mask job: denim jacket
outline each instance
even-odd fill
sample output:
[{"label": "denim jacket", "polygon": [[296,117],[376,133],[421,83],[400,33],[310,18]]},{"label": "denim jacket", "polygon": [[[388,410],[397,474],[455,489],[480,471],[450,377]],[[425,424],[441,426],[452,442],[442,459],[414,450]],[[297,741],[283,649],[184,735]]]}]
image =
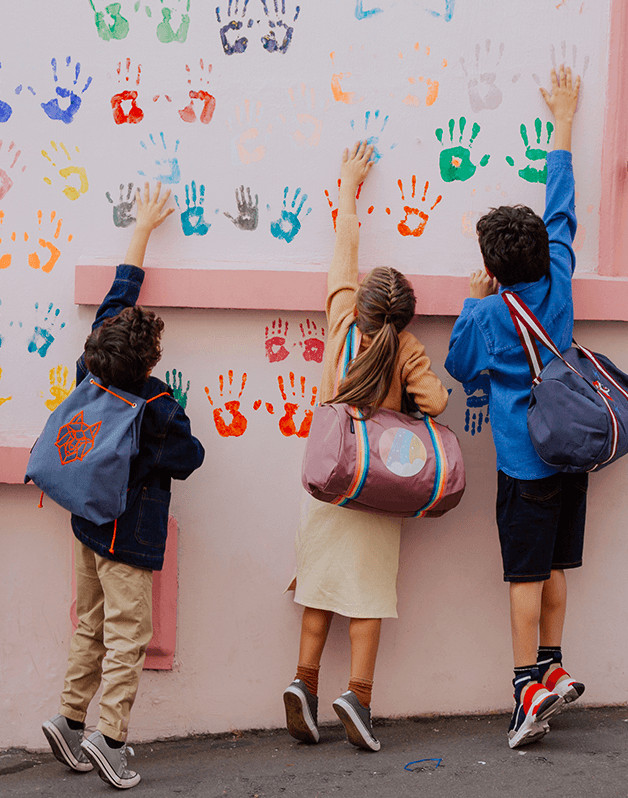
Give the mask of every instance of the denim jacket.
[{"label": "denim jacket", "polygon": [[[114,531],[114,522],[98,526],[73,514],[71,520],[73,532],[80,541],[103,557],[143,568],[161,570],[166,542],[171,479],[185,479],[203,463],[204,449],[198,440],[191,434],[190,423],[184,411],[173,397],[171,389],[159,379],[150,376],[139,393],[143,399],[150,399],[164,392],[168,394],[146,404],[141,427],[139,453],[131,463],[126,510],[116,522],[114,552],[110,552]],[[132,265],[118,265],[112,287],[98,310],[92,329],[96,329],[108,318],[116,316],[125,308],[136,304],[144,276],[144,271]],[[77,362],[77,385],[84,379],[88,372],[83,353]]]}]

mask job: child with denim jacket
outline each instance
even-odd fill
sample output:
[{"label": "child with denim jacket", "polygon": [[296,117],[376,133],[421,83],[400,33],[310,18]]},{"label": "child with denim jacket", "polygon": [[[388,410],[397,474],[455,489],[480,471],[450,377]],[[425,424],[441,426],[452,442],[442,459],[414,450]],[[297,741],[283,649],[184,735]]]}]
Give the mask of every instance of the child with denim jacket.
[{"label": "child with denim jacket", "polygon": [[[547,719],[584,692],[584,685],[572,679],[562,667],[562,636],[566,607],[565,570],[581,566],[586,506],[587,475],[561,473],[541,460],[533,447],[527,428],[527,410],[530,394],[531,378],[526,356],[507,307],[500,294],[506,289],[518,293],[563,352],[571,345],[574,320],[572,286],[575,257],[572,246],[577,227],[571,149],[572,120],[577,106],[580,78],[572,82],[571,70],[561,65],[558,76],[552,69],[552,91],[540,90],[555,119],[554,150],[547,155],[546,207],[543,221],[528,207],[519,206],[495,208],[478,221],[477,230],[485,267],[471,276],[470,294],[454,327],[445,366],[451,375],[467,386],[487,372],[490,380],[490,416],[497,456],[498,483],[497,517],[505,580],[510,583],[511,626],[514,658],[514,710],[507,737],[511,749],[542,738],[549,730]],[[553,356],[545,348],[541,353],[544,366]]]},{"label": "child with denim jacket", "polygon": [[[161,195],[159,182],[152,197],[147,183],[143,195],[137,190],[137,221],[124,264],[118,266],[113,285],[101,304],[83,353],[77,363],[77,385],[91,372],[106,386],[114,386],[142,397],[147,401],[140,432],[139,453],[131,463],[126,511],[115,521],[99,526],[75,515],[70,518],[75,539],[76,608],[79,623],[72,639],[59,714],[44,723],[42,728],[56,758],[76,772],[86,772],[96,767],[102,780],[120,789],[136,786],[141,776],[127,767],[127,754],[133,751],[125,745],[130,715],[152,631],[152,571],[162,569],[166,541],[171,479],[185,479],[203,463],[204,449],[191,432],[189,420],[165,383],[149,374],[160,359],[163,322],[154,312],[136,305],[144,275],[142,264],[151,232],[175,210],[165,208],[170,192]],[[83,741],[85,718],[89,704],[102,682],[98,730]]]}]

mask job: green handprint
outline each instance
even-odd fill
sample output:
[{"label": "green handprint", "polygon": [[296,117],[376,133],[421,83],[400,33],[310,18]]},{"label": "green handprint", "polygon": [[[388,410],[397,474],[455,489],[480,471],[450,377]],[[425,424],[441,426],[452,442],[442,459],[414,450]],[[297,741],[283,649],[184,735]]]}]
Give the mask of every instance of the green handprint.
[{"label": "green handprint", "polygon": [[170,371],[166,371],[166,381],[169,387],[172,389],[174,398],[184,410],[186,408],[188,399],[188,393],[190,386],[190,382],[188,379],[185,392],[182,387],[182,381],[183,377],[181,372],[174,369],[172,371],[172,380],[171,382]]},{"label": "green handprint", "polygon": [[[525,155],[527,159],[533,162],[543,162],[543,168],[538,168],[530,164],[517,171],[521,178],[531,183],[541,183],[545,184],[547,180],[547,166],[546,162],[547,150],[541,147],[542,123],[541,118],[536,118],[534,122],[536,134],[536,141],[537,147],[530,146],[527,128],[523,122],[520,127],[520,135],[525,147]],[[549,120],[546,124],[547,142],[548,146],[554,129],[554,125]],[[509,165],[514,166],[514,160],[511,156],[507,156],[506,160]]]},{"label": "green handprint", "polygon": [[[477,122],[473,123],[471,130],[471,135],[467,147],[462,146],[463,137],[467,122],[466,117],[460,117],[458,123],[460,135],[458,139],[459,144],[443,149],[440,155],[439,166],[442,179],[446,182],[465,181],[469,179],[475,174],[477,167],[470,159],[470,149],[481,128]],[[450,143],[454,144],[454,137],[455,119],[451,118],[448,125]],[[442,146],[444,132],[442,128],[438,128],[434,133]],[[479,162],[479,166],[486,166],[491,156],[486,153]]]},{"label": "green handprint", "polygon": [[[91,6],[95,15],[94,19],[100,38],[106,41],[113,40],[120,40],[127,37],[129,30],[129,23],[120,13],[122,3],[114,2],[105,7],[104,11],[97,11],[95,6],[93,0],[89,0]],[[111,19],[110,23],[105,15]]]}]

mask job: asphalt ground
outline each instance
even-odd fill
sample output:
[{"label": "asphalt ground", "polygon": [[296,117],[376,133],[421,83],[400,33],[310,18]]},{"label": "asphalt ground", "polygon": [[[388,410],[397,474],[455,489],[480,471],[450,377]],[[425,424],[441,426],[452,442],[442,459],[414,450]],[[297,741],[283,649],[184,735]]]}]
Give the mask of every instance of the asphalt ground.
[{"label": "asphalt ground", "polygon": [[[322,726],[320,743],[312,747],[293,741],[284,730],[263,730],[169,740],[137,745],[130,765],[141,773],[143,779],[133,790],[133,796],[185,796],[189,798],[322,798],[327,795],[348,798],[404,798],[409,795],[424,798],[524,798],[540,796],[563,798],[628,798],[628,709],[623,707],[601,708],[570,707],[551,721],[551,732],[540,742],[511,751],[505,738],[509,718],[503,715],[423,718],[391,720],[375,719],[374,729],[383,746],[378,754],[361,751],[347,743],[341,725]],[[94,773],[76,774],[64,768],[49,754],[13,750],[0,753],[0,797],[112,796],[113,788],[103,783]]]}]

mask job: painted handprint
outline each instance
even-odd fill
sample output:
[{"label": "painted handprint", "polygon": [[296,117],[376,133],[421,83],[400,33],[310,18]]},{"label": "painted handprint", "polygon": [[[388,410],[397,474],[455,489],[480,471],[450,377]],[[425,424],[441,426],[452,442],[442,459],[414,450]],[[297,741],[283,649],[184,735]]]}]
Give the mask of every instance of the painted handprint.
[{"label": "painted handprint", "polygon": [[[62,243],[60,237],[63,221],[61,218],[56,219],[56,211],[51,211],[49,221],[44,221],[44,213],[39,209],[37,213],[38,227],[38,244],[43,249],[43,253],[35,251],[28,254],[28,262],[30,267],[34,269],[40,269],[45,273],[50,273],[59,259],[61,252],[57,245]],[[66,239],[68,243],[72,241],[73,236],[69,233]],[[29,240],[28,234],[25,232],[24,237],[25,242]]]},{"label": "painted handprint", "polygon": [[119,197],[116,204],[108,190],[105,195],[108,201],[113,207],[113,222],[116,227],[121,228],[125,228],[131,225],[136,219],[132,214],[133,209],[135,202],[134,183],[128,182],[125,195],[125,184],[119,184]]},{"label": "painted handprint", "polygon": [[494,110],[501,105],[503,98],[502,91],[496,84],[498,69],[503,56],[505,44],[501,42],[491,53],[492,45],[491,40],[486,39],[483,48],[480,43],[475,44],[473,64],[470,58],[461,57],[460,62],[466,78],[470,104],[474,114],[484,109]]},{"label": "painted handprint", "polygon": [[[411,236],[418,237],[422,235],[429,219],[429,215],[426,211],[419,208],[416,203],[416,176],[412,175],[411,181],[412,191],[410,199],[415,200],[412,205],[404,205],[403,209],[405,216],[397,225],[398,232],[403,236]],[[420,202],[425,204],[430,182],[426,181],[424,185],[423,192]],[[400,178],[397,182],[400,190],[402,200],[405,204],[406,199],[402,182]],[[429,208],[430,213],[442,201],[442,195],[438,195],[435,201]],[[390,209],[386,208],[387,213],[390,213]],[[410,224],[408,223],[411,217],[413,217]]]},{"label": "painted handprint", "polygon": [[[0,100],[0,123],[7,122],[10,118],[13,112],[12,106],[4,100]],[[0,68],[3,66],[0,62]]]},{"label": "painted handprint", "polygon": [[[247,374],[243,373],[241,378],[240,389],[236,399],[229,399],[235,390],[233,386],[234,376],[233,370],[228,370],[228,383],[226,387],[224,375],[219,375],[219,389],[221,401],[225,397],[224,407],[215,407],[208,387],[204,386],[208,400],[213,408],[213,417],[217,432],[223,437],[238,437],[244,434],[248,424],[247,420],[240,411],[240,399],[243,393],[247,379]],[[225,411],[232,419],[227,424],[223,415]]]},{"label": "painted handprint", "polygon": [[[138,64],[134,72],[131,67],[131,59],[127,58],[125,62],[125,68],[122,67],[122,61],[118,62],[116,71],[118,82],[124,88],[112,97],[110,101],[113,113],[114,123],[119,124],[138,124],[144,117],[144,111],[137,105],[138,89],[141,79],[141,65]],[[134,83],[136,89],[125,88]]]},{"label": "painted handprint", "polygon": [[[183,231],[186,236],[195,235],[203,236],[207,233],[212,224],[206,222],[204,217],[205,185],[201,184],[197,190],[196,181],[192,180],[191,184],[185,184],[185,201],[186,207],[181,213],[180,217]],[[178,196],[175,196],[176,204],[181,208]]]},{"label": "painted handprint", "polygon": [[[184,122],[191,123],[195,122],[197,119],[195,108],[195,101],[199,101],[201,107],[198,119],[203,124],[210,124],[216,107],[216,100],[214,96],[204,89],[200,88],[201,84],[209,82],[209,75],[212,70],[212,63],[207,63],[207,77],[205,74],[205,66],[203,58],[199,59],[200,70],[196,84],[199,88],[195,89],[189,88],[188,95],[190,101],[188,105],[178,111],[180,117]],[[187,84],[191,87],[192,83],[192,79],[190,66],[186,63],[185,68],[188,75]]]},{"label": "painted handprint", "polygon": [[[289,188],[287,185],[284,189],[283,207],[280,217],[275,221],[271,222],[270,229],[272,235],[276,238],[290,243],[300,231],[301,227],[301,222],[299,217],[308,198],[307,194],[303,193],[300,187],[295,190],[292,200],[288,209],[288,198]],[[311,212],[312,208],[309,206],[305,212],[305,217]]]},{"label": "painted handprint", "polygon": [[[9,396],[5,397],[0,397],[0,406],[6,402],[11,400],[13,396]],[[0,367],[0,379],[2,379],[2,370]]]},{"label": "painted handprint", "polygon": [[250,187],[246,187],[246,197],[245,194],[245,188],[242,184],[241,188],[235,190],[235,195],[238,212],[237,217],[233,217],[230,213],[224,211],[224,215],[239,229],[245,231],[254,231],[258,225],[258,194],[255,195],[255,203],[252,202]]},{"label": "painted handprint", "polygon": [[481,432],[485,423],[490,423],[489,410],[490,378],[488,372],[483,372],[472,383],[462,384],[466,395],[465,428],[465,432],[470,432],[472,436]]},{"label": "painted handprint", "polygon": [[286,346],[287,335],[288,331],[288,321],[278,318],[277,320],[273,320],[271,326],[266,326],[265,331],[265,354],[269,362],[272,363],[283,361],[288,357],[289,351]]},{"label": "painted handprint", "polygon": [[449,22],[452,18],[455,10],[455,4],[456,0],[440,0],[445,5],[442,11],[427,9],[428,13],[437,18],[442,18],[445,22]]},{"label": "painted handprint", "polygon": [[[161,20],[158,24],[156,30],[156,35],[159,41],[163,43],[168,43],[177,42],[182,43],[186,41],[190,24],[189,9],[190,11],[190,0],[159,0],[159,4],[158,9],[161,15]],[[173,11],[181,18],[176,31],[173,26]],[[153,15],[153,7],[149,4],[145,6],[145,13],[151,19]],[[141,4],[139,0],[135,4],[136,12]]]},{"label": "painted handprint", "polygon": [[419,42],[415,42],[412,53],[408,56],[404,56],[403,52],[399,52],[399,58],[415,64],[413,70],[420,69],[423,74],[412,74],[407,79],[411,89],[403,100],[403,104],[414,106],[432,106],[438,98],[440,86],[439,80],[434,77],[436,69],[445,69],[448,65],[447,59],[443,58],[438,65],[429,46],[421,47]]},{"label": "painted handprint", "polygon": [[324,342],[325,331],[323,327],[319,329],[315,322],[306,319],[305,325],[300,323],[301,340],[298,342],[303,351],[303,359],[308,362],[322,363],[325,345]]},{"label": "painted handprint", "polygon": [[55,367],[51,368],[49,372],[49,391],[51,398],[45,401],[45,405],[50,412],[54,411],[70,394],[74,390],[76,383],[74,379],[68,387],[68,377],[69,375],[68,368],[60,364]]},{"label": "painted handprint", "polygon": [[[522,123],[520,127],[520,135],[525,148],[525,156],[531,163],[518,170],[518,173],[521,178],[530,183],[540,183],[545,184],[547,180],[547,165],[546,160],[547,154],[547,150],[542,146],[541,142],[543,131],[543,125],[540,118],[536,118],[534,122],[534,126],[536,134],[536,147],[530,145],[527,126]],[[548,147],[554,128],[553,124],[549,120],[546,124],[546,140],[543,144]],[[507,155],[506,160],[510,166],[516,165],[513,157]]]},{"label": "painted handprint", "polygon": [[[142,140],[139,145],[150,155],[155,158],[154,167],[148,176],[153,180],[161,182],[163,184],[175,184],[180,182],[181,178],[181,173],[178,159],[176,154],[180,143],[178,138],[175,143],[174,149],[171,153],[167,146],[164,133],[160,131],[159,136],[161,143],[161,150],[153,134],[149,134],[149,145]],[[147,172],[138,170],[138,173],[143,176],[147,176]]]},{"label": "painted handprint", "polygon": [[[39,303],[35,303],[35,309],[39,314],[44,313],[44,317],[40,324],[35,325],[33,333],[27,345],[27,349],[29,353],[36,353],[42,358],[46,356],[49,348],[56,338],[53,332],[59,319],[60,313],[60,308],[55,308],[53,312],[54,304],[50,302],[46,311],[40,310]],[[59,329],[65,328],[65,322],[61,322]]]},{"label": "painted handprint", "polygon": [[[57,145],[56,141],[51,141],[50,144],[52,151],[51,155],[45,150],[41,151],[42,156],[48,160],[55,169],[57,165],[53,159],[60,154],[59,149],[63,152],[69,165],[63,167],[58,170],[58,175],[66,182],[62,192],[68,199],[74,201],[87,192],[89,185],[86,169],[72,164],[72,157],[65,145],[61,142]],[[42,178],[46,184],[52,185],[52,180],[47,177]],[[75,177],[78,179],[78,185],[71,184],[69,180]],[[78,145],[74,149],[76,153],[80,152]]]},{"label": "painted handprint", "polygon": [[[325,188],[324,193],[330,209],[334,230],[336,230],[338,213],[338,208],[335,204],[328,190]],[[362,189],[363,183],[360,183],[356,192],[356,201],[359,197]],[[368,215],[372,213],[375,207],[370,206],[367,211]],[[341,183],[340,177],[337,182],[338,189],[340,189]],[[358,222],[358,223],[361,228],[361,222]]]},{"label": "painted handprint", "polygon": [[[240,161],[246,165],[262,160],[266,153],[265,143],[260,135],[261,121],[261,104],[258,100],[252,109],[249,98],[245,98],[242,112],[239,105],[235,109],[235,119],[228,122],[228,128],[235,133],[234,146]],[[268,125],[268,132],[272,128]]]},{"label": "painted handprint", "polygon": [[382,13],[383,9],[376,7],[368,8],[364,9],[364,0],[356,0],[356,4],[354,12],[356,19],[360,20],[368,18],[373,16],[379,13]]},{"label": "painted handprint", "polygon": [[[380,119],[381,110],[366,111],[363,120],[351,120],[350,125],[352,129],[358,136],[361,140],[366,139],[367,145],[375,147],[371,156],[371,161],[376,163],[382,158],[382,152],[378,146],[380,137],[384,132],[389,120],[389,115],[384,116]],[[393,149],[398,145],[392,144],[388,149]]]},{"label": "painted handprint", "polygon": [[184,410],[186,408],[188,399],[188,394],[190,387],[190,381],[188,380],[184,391],[183,387],[183,376],[181,372],[176,369],[172,369],[172,378],[169,371],[166,372],[166,384],[172,389],[174,398]]},{"label": "painted handprint", "polygon": [[[261,39],[262,45],[266,51],[272,53],[276,52],[285,53],[288,49],[292,40],[294,29],[291,25],[284,22],[286,15],[286,0],[261,0],[267,19],[269,30]],[[295,22],[300,14],[300,7],[296,6],[294,15],[291,22]]]},{"label": "painted handprint", "polygon": [[292,139],[300,146],[305,146],[316,147],[320,142],[323,123],[322,118],[323,112],[327,110],[328,104],[321,108],[317,107],[315,90],[302,83],[297,91],[293,86],[288,90],[296,118],[296,124],[291,132]]},{"label": "painted handprint", "polygon": [[[475,174],[477,167],[471,160],[470,155],[471,148],[481,128],[477,122],[473,123],[467,147],[463,147],[462,143],[467,121],[465,117],[461,117],[458,121],[459,131],[458,145],[454,144],[454,133],[456,122],[453,118],[449,120],[448,128],[449,132],[449,139],[452,146],[444,148],[440,154],[439,165],[441,177],[445,182],[460,181],[465,181],[469,179]],[[442,128],[438,128],[435,132],[436,138],[444,146],[443,136],[444,132]],[[478,164],[483,167],[488,163],[491,155],[485,154]]]},{"label": "painted handprint", "polygon": [[109,4],[105,6],[104,10],[97,11],[95,6],[93,0],[88,0],[94,12],[94,20],[100,38],[105,41],[125,39],[129,31],[129,25],[128,20],[121,15],[121,3],[115,2]]},{"label": "painted handprint", "polygon": [[[60,80],[57,59],[53,57],[51,61],[56,97],[40,105],[50,120],[57,120],[67,124],[72,122],[82,103],[82,96],[89,87],[92,81],[91,75],[87,78],[79,94],[75,93],[74,89],[78,84],[81,71],[81,64],[76,62],[72,68],[72,58],[68,55],[65,60],[65,73],[67,77],[62,79],[65,84],[72,82],[70,89],[60,85]],[[61,106],[60,99],[62,101],[65,108]]]},{"label": "painted handprint", "polygon": [[226,13],[227,22],[223,26],[220,6],[215,8],[218,23],[222,26],[220,29],[220,35],[223,51],[227,55],[239,54],[245,52],[248,45],[248,36],[240,35],[240,31],[245,31],[253,26],[253,19],[249,18],[245,23],[246,14],[249,0],[228,0],[228,5]]},{"label": "painted handprint", "polygon": [[[317,387],[313,386],[311,390],[311,397],[309,401],[309,407],[304,408],[304,414],[299,427],[296,428],[295,417],[300,407],[307,404],[306,395],[306,378],[302,376],[299,380],[301,405],[297,402],[298,396],[298,389],[295,385],[295,374],[291,371],[288,378],[290,387],[286,388],[283,376],[278,376],[278,385],[284,404],[284,414],[278,421],[280,432],[286,437],[295,436],[299,438],[306,438],[309,434],[313,413],[312,408],[316,406]],[[274,414],[274,409],[272,405],[266,404],[269,413]]]},{"label": "painted handprint", "polygon": [[[21,150],[15,148],[15,142],[11,141],[7,146],[3,146],[4,142],[0,139],[0,159],[6,166],[7,169],[0,167],[0,201],[4,198],[13,185],[13,181],[9,174],[8,170],[14,169],[21,155]],[[23,166],[16,171],[24,172],[27,166]]]},{"label": "painted handprint", "polygon": [[[331,89],[333,97],[336,102],[341,102],[345,104],[354,104],[364,99],[363,96],[356,97],[356,92],[348,90],[345,83],[346,79],[351,78],[352,72],[333,72],[331,79]],[[334,69],[336,69],[336,51],[331,51],[330,56]],[[351,46],[349,50],[350,55],[354,47]]]},{"label": "painted handprint", "polygon": [[[0,239],[0,270],[8,268],[11,264],[12,260],[12,252],[7,250],[7,246],[11,246],[4,243],[3,245],[4,234]],[[0,209],[0,233],[2,233],[2,226],[4,223],[4,212]],[[14,231],[7,236],[12,242],[16,242],[16,232]]]}]

